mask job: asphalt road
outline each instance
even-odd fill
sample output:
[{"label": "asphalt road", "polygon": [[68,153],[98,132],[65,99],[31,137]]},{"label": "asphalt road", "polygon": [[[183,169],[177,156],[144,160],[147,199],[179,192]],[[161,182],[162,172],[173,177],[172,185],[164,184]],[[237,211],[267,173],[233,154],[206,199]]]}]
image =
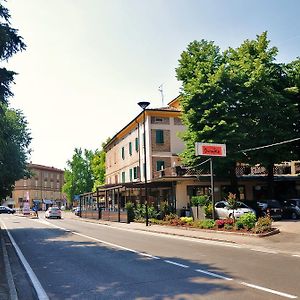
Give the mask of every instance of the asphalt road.
[{"label": "asphalt road", "polygon": [[12,236],[41,285],[40,289],[51,299],[211,299],[294,299],[300,297],[300,257],[295,257],[279,253],[270,253],[254,251],[231,244],[160,235],[146,232],[136,232],[118,229],[107,226],[68,219],[56,220],[45,220],[42,215],[39,219],[30,219],[9,215],[1,215],[0,220]]}]

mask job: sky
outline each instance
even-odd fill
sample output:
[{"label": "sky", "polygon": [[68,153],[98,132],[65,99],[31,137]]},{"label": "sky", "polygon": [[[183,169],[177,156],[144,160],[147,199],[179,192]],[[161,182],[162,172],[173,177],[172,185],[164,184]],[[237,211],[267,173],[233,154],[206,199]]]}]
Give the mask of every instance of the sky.
[{"label": "sky", "polygon": [[[27,119],[32,138],[30,162],[63,169],[67,167],[67,161],[71,159],[75,148],[83,148],[92,150],[101,149],[102,144],[130,122],[141,110],[137,103],[141,101],[150,101],[150,108],[162,107],[179,95],[181,83],[177,81],[175,71],[181,54],[191,41],[204,39],[213,41],[223,50],[229,47],[237,47],[246,39],[255,39],[257,34],[267,31],[272,46],[278,47],[279,51],[277,58],[278,62],[290,62],[300,55],[300,0],[292,0],[136,0],[9,0],[3,3],[10,11],[12,27],[17,28],[27,46],[26,51],[20,52],[8,61],[8,68],[18,73],[12,88],[14,95],[10,100],[10,106],[22,110]],[[164,103],[158,88],[163,83]]]}]

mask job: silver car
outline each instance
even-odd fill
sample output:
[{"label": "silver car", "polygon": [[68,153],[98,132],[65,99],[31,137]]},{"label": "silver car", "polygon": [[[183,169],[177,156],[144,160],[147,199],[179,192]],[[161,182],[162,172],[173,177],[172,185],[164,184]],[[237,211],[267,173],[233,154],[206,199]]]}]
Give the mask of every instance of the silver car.
[{"label": "silver car", "polygon": [[252,213],[256,215],[256,211],[251,208],[244,203],[237,201],[237,209],[233,210],[229,208],[228,203],[227,201],[220,201],[215,204],[215,211],[218,218],[221,219],[232,218],[234,214],[235,219],[236,218],[238,218],[242,215],[246,213]]}]

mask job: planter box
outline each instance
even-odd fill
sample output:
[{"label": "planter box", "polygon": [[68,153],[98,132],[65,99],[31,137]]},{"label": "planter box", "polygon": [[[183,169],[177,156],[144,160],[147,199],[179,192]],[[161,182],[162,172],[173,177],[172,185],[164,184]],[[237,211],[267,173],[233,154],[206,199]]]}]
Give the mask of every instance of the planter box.
[{"label": "planter box", "polygon": [[191,206],[191,210],[192,216],[194,219],[195,220],[204,220],[205,218],[205,212],[204,207],[197,206],[193,206],[192,208]]}]

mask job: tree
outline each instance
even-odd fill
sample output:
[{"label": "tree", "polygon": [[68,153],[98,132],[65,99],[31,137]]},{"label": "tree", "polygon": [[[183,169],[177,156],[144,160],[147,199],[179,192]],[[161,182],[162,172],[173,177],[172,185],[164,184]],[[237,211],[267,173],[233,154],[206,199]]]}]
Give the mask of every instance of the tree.
[{"label": "tree", "polygon": [[[219,48],[214,43],[203,40],[199,42],[195,41],[189,44],[186,51],[182,53],[179,62],[179,66],[176,70],[178,79],[182,81],[182,96],[183,119],[187,129],[183,137],[186,144],[186,149],[182,156],[187,165],[196,165],[202,158],[196,157],[194,148],[195,142],[206,142],[225,143],[227,147],[227,159],[219,159],[216,164],[218,173],[227,175],[225,170],[229,170],[232,187],[232,192],[238,196],[237,180],[235,170],[237,162],[260,163],[268,168],[271,180],[274,163],[295,158],[295,153],[291,152],[290,147],[286,146],[280,147],[280,151],[274,148],[269,148],[259,152],[247,153],[247,158],[241,150],[275,143],[300,136],[297,125],[299,118],[299,103],[296,96],[288,91],[299,76],[297,64],[292,66],[276,63],[277,47],[270,48],[266,31],[254,40],[246,40],[236,49],[230,48],[221,54]],[[287,67],[290,72],[286,72]]]},{"label": "tree", "polygon": [[[27,126],[27,122],[21,111],[9,108],[8,98],[14,95],[13,94],[10,89],[10,85],[14,82],[14,77],[16,73],[0,66],[0,198],[3,198],[10,194],[13,188],[15,181],[29,175],[26,166],[26,161],[30,151],[29,147],[31,139],[29,130]],[[6,61],[14,54],[25,49],[25,45],[23,42],[21,37],[17,35],[17,30],[10,27],[9,19],[10,17],[8,10],[0,3],[0,62]]]},{"label": "tree", "polygon": [[75,148],[74,153],[71,160],[67,160],[68,169],[65,169],[65,183],[63,187],[63,192],[65,192],[67,196],[68,202],[71,204],[74,199],[74,196],[88,192],[92,190],[94,181],[91,169],[91,161],[94,153],[90,150],[85,149],[83,150],[80,148]]},{"label": "tree", "polygon": [[91,160],[91,169],[93,174],[94,180],[93,192],[94,191],[95,191],[97,187],[103,185],[105,182],[105,164],[106,154],[103,148],[106,143],[103,143],[102,145],[102,149],[100,150],[96,150]]}]

